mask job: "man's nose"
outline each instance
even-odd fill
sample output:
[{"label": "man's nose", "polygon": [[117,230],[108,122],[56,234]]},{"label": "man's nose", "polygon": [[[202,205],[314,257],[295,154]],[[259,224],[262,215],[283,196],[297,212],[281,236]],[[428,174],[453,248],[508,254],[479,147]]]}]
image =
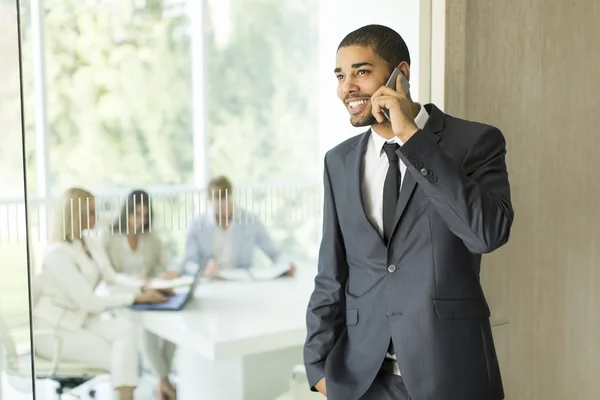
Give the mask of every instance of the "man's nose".
[{"label": "man's nose", "polygon": [[350,94],[358,91],[358,88],[353,78],[353,77],[350,76],[345,79],[342,85],[342,90],[344,95]]}]

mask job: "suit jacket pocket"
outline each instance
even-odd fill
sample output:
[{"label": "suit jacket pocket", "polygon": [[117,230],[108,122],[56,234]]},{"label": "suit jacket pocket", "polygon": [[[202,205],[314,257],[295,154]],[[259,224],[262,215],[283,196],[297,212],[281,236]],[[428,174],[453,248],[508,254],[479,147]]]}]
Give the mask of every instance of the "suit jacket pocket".
[{"label": "suit jacket pocket", "polygon": [[486,302],[482,299],[434,299],[433,304],[437,314],[440,318],[447,319],[458,319],[481,318],[490,318],[490,311]]},{"label": "suit jacket pocket", "polygon": [[358,323],[358,308],[348,308],[346,311],[346,324],[349,325],[357,325]]}]

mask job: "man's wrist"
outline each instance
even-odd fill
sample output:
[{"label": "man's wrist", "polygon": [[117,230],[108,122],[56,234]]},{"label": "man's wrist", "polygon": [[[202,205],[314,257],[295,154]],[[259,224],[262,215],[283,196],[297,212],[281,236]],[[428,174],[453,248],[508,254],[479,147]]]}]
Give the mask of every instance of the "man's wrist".
[{"label": "man's wrist", "polygon": [[415,124],[411,124],[413,125],[408,126],[402,134],[403,135],[399,135],[399,139],[404,143],[406,143],[413,135],[419,131],[419,129]]}]

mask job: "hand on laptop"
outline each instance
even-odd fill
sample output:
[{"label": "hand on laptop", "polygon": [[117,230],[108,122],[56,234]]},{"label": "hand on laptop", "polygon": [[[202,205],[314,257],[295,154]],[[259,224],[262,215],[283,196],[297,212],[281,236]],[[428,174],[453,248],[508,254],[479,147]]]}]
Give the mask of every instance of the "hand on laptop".
[{"label": "hand on laptop", "polygon": [[172,289],[158,289],[159,293],[160,293],[165,296],[170,297],[174,295],[175,293],[176,292]]},{"label": "hand on laptop", "polygon": [[217,277],[219,274],[219,267],[217,262],[213,259],[212,259],[207,262],[204,272],[204,276],[209,277]]},{"label": "hand on laptop", "polygon": [[164,295],[160,292],[156,290],[148,289],[141,293],[136,295],[135,299],[135,303],[146,303],[150,304],[161,303],[168,301],[168,297]]}]

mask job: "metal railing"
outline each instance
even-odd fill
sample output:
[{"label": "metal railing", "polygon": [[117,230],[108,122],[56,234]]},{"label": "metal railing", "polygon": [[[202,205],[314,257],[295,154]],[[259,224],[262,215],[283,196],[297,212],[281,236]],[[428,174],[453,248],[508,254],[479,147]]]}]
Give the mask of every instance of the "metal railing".
[{"label": "metal railing", "polygon": [[[251,223],[258,219],[265,224],[277,242],[281,243],[283,250],[298,255],[315,255],[321,228],[322,200],[322,186],[315,184],[291,184],[286,185],[245,185],[237,187],[230,194],[225,191],[208,193],[205,189],[196,189],[192,187],[154,187],[147,190],[151,198],[151,209],[149,229],[155,230],[165,237],[172,251],[177,255],[181,252],[185,234],[192,220],[211,212],[229,219],[229,213],[225,212],[217,213],[216,207],[228,207],[217,200],[229,198],[233,204],[232,223]],[[97,234],[102,229],[128,231],[127,221],[120,224],[119,215],[121,209],[127,202],[128,189],[94,191],[94,210],[97,220],[97,229],[87,232],[85,226],[87,200],[78,200],[72,204],[72,212],[81,206],[85,212],[79,212],[79,219],[70,222],[71,226],[62,226],[65,233],[74,227],[80,225],[85,234]],[[51,240],[52,227],[65,222],[65,214],[57,221],[53,221],[58,198],[42,198],[30,195],[27,200],[29,240],[37,247],[43,246]],[[0,199],[0,245],[19,244],[24,243],[27,229],[25,222],[25,202],[21,199],[6,199]],[[251,220],[240,218],[236,210],[242,209],[249,212]]]}]

